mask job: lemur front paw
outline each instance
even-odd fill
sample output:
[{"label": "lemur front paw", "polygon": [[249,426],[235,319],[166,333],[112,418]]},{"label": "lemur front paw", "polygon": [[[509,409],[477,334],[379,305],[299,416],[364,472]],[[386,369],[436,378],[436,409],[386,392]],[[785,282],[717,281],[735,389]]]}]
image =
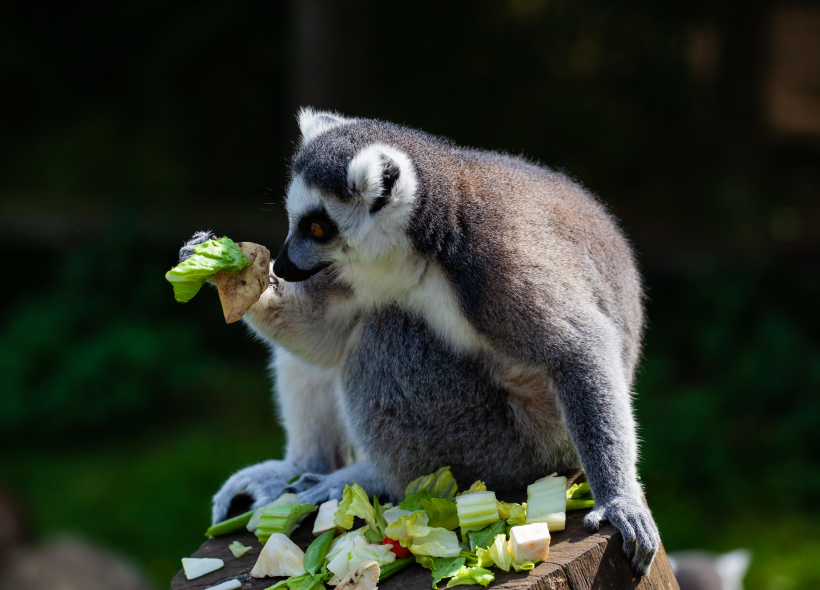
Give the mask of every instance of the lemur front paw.
[{"label": "lemur front paw", "polygon": [[633,570],[638,574],[644,576],[648,575],[655,555],[660,546],[660,535],[651,513],[640,498],[616,497],[611,500],[597,503],[594,509],[586,515],[584,523],[588,531],[595,532],[599,529],[601,521],[607,521],[614,525],[621,533],[624,539],[623,551],[627,558],[631,559]]},{"label": "lemur front paw", "polygon": [[179,256],[179,262],[181,263],[192,255],[194,250],[194,247],[203,243],[211,239],[217,239],[217,236],[209,230],[208,231],[198,232],[194,234],[191,239],[186,242],[184,246],[180,249]]},{"label": "lemur front paw", "polygon": [[278,498],[283,492],[289,479],[296,474],[295,468],[288,463],[281,461],[268,461],[241,470],[230,477],[213,499],[212,520],[214,524],[222,521],[229,517],[263,506]]},{"label": "lemur front paw", "polygon": [[316,505],[332,499],[341,499],[345,485],[349,483],[346,478],[342,478],[337,475],[339,472],[328,474],[305,473],[296,481],[285,488],[285,492],[298,494],[302,501]]}]

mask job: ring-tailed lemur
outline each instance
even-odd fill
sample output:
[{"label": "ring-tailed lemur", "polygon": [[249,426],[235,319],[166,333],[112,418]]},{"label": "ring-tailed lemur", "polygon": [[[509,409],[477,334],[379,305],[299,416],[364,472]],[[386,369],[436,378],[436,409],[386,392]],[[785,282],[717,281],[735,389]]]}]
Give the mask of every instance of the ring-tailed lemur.
[{"label": "ring-tailed lemur", "polygon": [[[597,504],[584,521],[591,531],[607,519],[623,533],[625,552],[638,573],[647,573],[661,540],[636,478],[637,440],[631,405],[631,387],[639,353],[643,321],[641,284],[631,249],[610,214],[596,199],[566,176],[516,157],[459,148],[448,141],[395,125],[305,109],[298,114],[302,138],[293,160],[286,204],[290,232],[273,266],[270,287],[244,317],[251,329],[272,346],[279,408],[288,439],[285,459],[252,466],[233,475],[214,498],[213,521],[220,521],[242,500],[258,508],[289,489],[313,504],[341,495],[344,485],[356,481],[371,493],[400,495],[409,480],[449,464],[459,482],[484,479],[491,490],[519,489],[550,472],[584,467]],[[343,467],[342,451],[349,442],[367,459]],[[183,248],[182,256],[210,235],[202,232]]]}]

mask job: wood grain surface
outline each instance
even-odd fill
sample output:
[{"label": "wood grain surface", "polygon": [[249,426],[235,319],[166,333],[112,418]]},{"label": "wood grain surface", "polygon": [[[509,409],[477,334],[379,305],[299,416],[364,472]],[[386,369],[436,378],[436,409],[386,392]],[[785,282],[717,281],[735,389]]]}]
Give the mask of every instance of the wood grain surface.
[{"label": "wood grain surface", "polygon": [[[629,562],[622,554],[620,533],[611,525],[604,523],[598,533],[590,534],[582,527],[585,510],[568,512],[565,531],[553,533],[548,559],[529,572],[508,573],[492,568],[497,580],[490,585],[490,589],[519,590],[601,590],[607,589],[680,590],[662,546],[654,562],[650,576],[638,577],[632,573]],[[242,532],[209,539],[190,557],[210,557],[222,559],[225,565],[222,569],[193,580],[187,580],[181,571],[172,579],[171,590],[202,590],[232,579],[238,579],[242,584],[242,590],[265,590],[283,578],[254,579],[249,575],[262,548],[254,534]],[[429,571],[415,564],[378,585],[382,590],[426,590],[431,588],[432,578]],[[311,514],[292,535],[292,540],[304,550],[313,539],[311,532],[315,514]],[[236,539],[253,549],[240,558],[234,558],[227,546]],[[521,502],[524,498],[524,494],[500,499]]]}]

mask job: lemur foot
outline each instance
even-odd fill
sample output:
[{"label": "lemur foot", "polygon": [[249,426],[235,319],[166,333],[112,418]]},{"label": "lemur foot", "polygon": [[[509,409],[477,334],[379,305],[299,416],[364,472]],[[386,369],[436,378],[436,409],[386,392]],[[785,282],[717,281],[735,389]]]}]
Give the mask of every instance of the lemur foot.
[{"label": "lemur foot", "polygon": [[263,506],[278,498],[283,492],[289,479],[297,474],[297,469],[285,461],[268,461],[243,469],[231,476],[213,498],[212,521],[215,525],[229,517]]},{"label": "lemur foot", "polygon": [[311,473],[305,473],[296,481],[287,487],[285,491],[297,493],[302,501],[316,505],[331,499],[341,499],[345,486],[355,483],[359,484],[369,495],[373,494],[380,495],[384,490],[377,477],[372,464],[368,461],[362,461],[345,467],[327,475]]},{"label": "lemur foot", "polygon": [[193,254],[194,247],[203,243],[211,239],[217,239],[217,235],[209,230],[195,233],[190,240],[189,239],[180,250],[179,255],[179,262],[181,263]]},{"label": "lemur foot", "polygon": [[623,551],[627,558],[631,559],[633,569],[637,574],[644,576],[648,575],[655,555],[660,546],[660,537],[657,527],[649,510],[644,504],[641,498],[633,498],[617,497],[609,501],[601,502],[585,517],[584,524],[588,531],[595,532],[599,529],[601,521],[608,521],[620,531],[624,539]]},{"label": "lemur foot", "polygon": [[316,505],[332,499],[341,499],[345,485],[352,483],[343,479],[345,478],[334,477],[335,474],[326,474],[304,473],[301,477],[286,488],[284,492],[297,493],[302,501]]}]

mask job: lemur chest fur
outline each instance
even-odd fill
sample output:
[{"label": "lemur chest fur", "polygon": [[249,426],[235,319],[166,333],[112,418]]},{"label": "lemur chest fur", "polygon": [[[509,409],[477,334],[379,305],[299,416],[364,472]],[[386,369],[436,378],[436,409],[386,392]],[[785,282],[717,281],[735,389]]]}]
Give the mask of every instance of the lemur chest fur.
[{"label": "lemur chest fur", "polygon": [[363,263],[354,261],[344,267],[341,277],[353,290],[358,305],[365,311],[375,311],[390,305],[395,305],[421,318],[436,335],[455,349],[474,352],[491,348],[490,342],[476,331],[461,311],[455,290],[437,265],[419,256],[405,254]]},{"label": "lemur chest fur", "polygon": [[[543,367],[526,367],[499,353],[488,339],[477,332],[462,312],[454,289],[438,266],[420,258],[408,257],[401,261],[386,261],[382,264],[350,265],[342,275],[355,294],[357,302],[370,318],[355,331],[352,358],[357,359],[347,365],[348,374],[351,366],[357,366],[358,379],[363,380],[362,351],[393,349],[395,353],[390,362],[380,351],[381,365],[374,383],[387,384],[423,404],[425,396],[436,395],[453,387],[464,392],[454,400],[453,412],[462,412],[475,405],[469,394],[490,396],[501,404],[496,410],[502,412],[528,449],[527,455],[541,465],[553,469],[576,464],[577,458],[561,416],[552,382]],[[415,371],[423,387],[401,381],[405,367],[437,366],[436,372]],[[384,408],[384,404],[404,397],[387,396],[377,402]],[[360,391],[363,386],[348,381],[348,387]],[[446,372],[461,376],[443,378]],[[450,378],[460,380],[457,386],[449,382]],[[488,399],[479,403],[486,408]]]}]

